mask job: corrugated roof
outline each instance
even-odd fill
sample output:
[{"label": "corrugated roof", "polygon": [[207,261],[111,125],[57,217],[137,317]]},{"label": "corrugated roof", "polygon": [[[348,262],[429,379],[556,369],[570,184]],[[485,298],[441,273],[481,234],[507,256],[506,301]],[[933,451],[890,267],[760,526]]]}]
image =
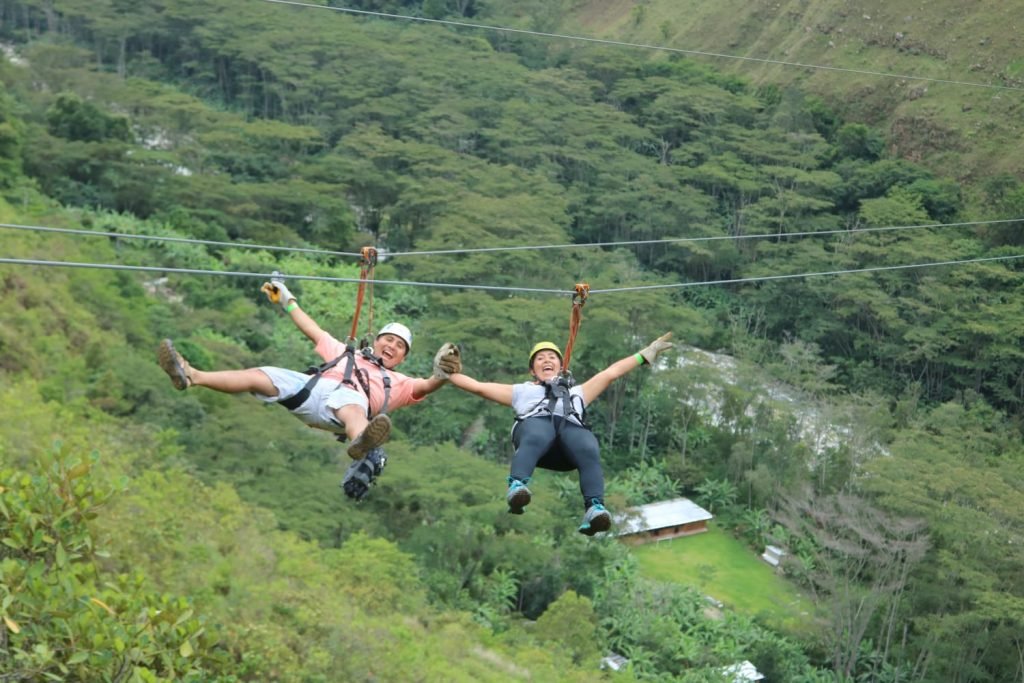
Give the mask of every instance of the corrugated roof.
[{"label": "corrugated roof", "polygon": [[670,500],[653,503],[628,509],[623,513],[615,515],[615,523],[619,535],[624,535],[709,520],[713,518],[712,514],[687,498],[679,498]]}]

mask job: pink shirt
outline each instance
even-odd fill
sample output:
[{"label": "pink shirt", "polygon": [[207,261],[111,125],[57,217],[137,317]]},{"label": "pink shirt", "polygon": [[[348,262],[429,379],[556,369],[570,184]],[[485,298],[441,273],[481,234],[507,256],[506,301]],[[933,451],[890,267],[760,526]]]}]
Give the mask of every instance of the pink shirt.
[{"label": "pink shirt", "polygon": [[[370,387],[369,405],[372,415],[378,414],[383,403],[384,397],[383,379],[380,368],[356,352],[354,374],[356,369],[364,371]],[[384,370],[392,380],[388,405],[389,411],[411,404],[420,402],[423,397],[413,397],[413,385],[414,379],[394,370]],[[345,345],[327,332],[318,340],[315,351],[326,361],[333,360],[345,352]],[[347,361],[343,359],[334,367],[324,373],[324,377],[338,381],[343,380]],[[353,375],[352,380],[356,383],[358,392],[363,394],[363,390],[357,379]]]}]

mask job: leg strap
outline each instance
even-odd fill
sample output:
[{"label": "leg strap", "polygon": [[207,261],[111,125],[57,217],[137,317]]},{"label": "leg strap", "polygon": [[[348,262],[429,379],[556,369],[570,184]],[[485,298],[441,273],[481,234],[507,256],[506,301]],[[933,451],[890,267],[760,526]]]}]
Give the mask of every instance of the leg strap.
[{"label": "leg strap", "polygon": [[290,411],[293,411],[302,405],[309,397],[314,387],[320,379],[320,374],[318,371],[310,378],[301,390],[289,398],[276,402]]}]

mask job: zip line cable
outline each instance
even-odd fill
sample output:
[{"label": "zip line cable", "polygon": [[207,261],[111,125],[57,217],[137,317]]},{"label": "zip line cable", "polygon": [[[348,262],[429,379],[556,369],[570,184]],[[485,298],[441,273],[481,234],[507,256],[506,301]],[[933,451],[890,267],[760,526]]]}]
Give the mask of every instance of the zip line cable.
[{"label": "zip line cable", "polygon": [[[203,269],[174,268],[154,266],[133,266],[129,265],[9,258],[1,257],[0,264],[31,265],[54,267],[86,268],[199,275],[211,275],[241,277],[251,277],[269,279],[284,277],[288,280],[303,280],[346,283],[361,283],[361,279],[353,278],[326,276],[298,275],[274,273],[260,273],[240,271],[222,271]],[[557,294],[572,294],[571,290],[475,285],[389,280],[364,280],[369,284],[382,284],[462,289],[474,289],[494,291]]]},{"label": "zip line cable", "polygon": [[761,276],[711,281],[616,288],[599,290],[594,288],[590,293],[621,293],[621,292],[718,285],[779,280],[825,276],[899,270],[927,267],[961,265],[966,264],[1024,259],[1024,254],[1007,256],[983,257],[972,259],[872,267],[857,269],[849,269],[791,274]]},{"label": "zip line cable", "polygon": [[195,244],[276,251],[296,252],[320,255],[330,255],[359,257],[360,253],[333,251],[317,249],[228,242],[166,236],[136,234],[82,229],[62,228],[16,224],[0,223],[0,228],[16,229],[33,231],[119,238]]},{"label": "zip line cable", "polygon": [[644,240],[620,241],[551,245],[489,247],[443,250],[426,250],[411,252],[399,252],[389,253],[387,257],[482,253],[486,252],[603,247],[633,246],[687,242],[704,242],[730,240],[761,239],[839,235],[853,235],[862,233],[886,232],[930,228],[960,227],[1021,222],[1024,218],[977,221],[877,227],[774,233],[667,238]]},{"label": "zip line cable", "polygon": [[660,51],[699,56],[836,72],[955,85],[1010,91],[1024,91],[1021,87],[954,80],[902,74],[811,64],[687,49],[566,34],[554,33],[450,20],[438,19],[347,8],[322,6],[293,0],[263,0],[270,3],[315,9],[322,9],[345,13],[416,22],[551,38]]},{"label": "zip line cable", "polygon": [[[643,240],[543,245],[524,245],[381,253],[386,258],[418,256],[451,255],[513,251],[635,246],[659,244],[755,239],[761,239],[842,235],[854,235],[862,233],[888,232],[930,228],[964,227],[1024,222],[1024,218],[991,220],[876,227],[773,233],[666,238]],[[198,239],[113,232],[0,223],[0,228],[53,233],[173,242],[221,246],[245,249],[262,249],[274,251],[300,252],[309,254],[359,257],[360,253],[354,253],[306,248],[298,248],[256,244],[223,242]]]},{"label": "zip line cable", "polygon": [[[941,266],[948,266],[1024,259],[1024,254],[1006,256],[982,257],[971,259],[871,267],[865,268],[759,276],[721,280],[690,282],[590,290],[590,294],[601,293],[610,293],[732,284],[874,272]],[[139,266],[10,258],[2,257],[0,264],[27,265],[54,267],[87,268],[200,275],[270,278],[281,275],[249,272]],[[574,295],[576,290],[568,290],[480,285],[389,280],[364,280],[369,284],[383,284],[468,290],[479,290],[515,293],[532,293]],[[349,283],[361,283],[362,279],[324,276],[290,275],[286,279]]]}]

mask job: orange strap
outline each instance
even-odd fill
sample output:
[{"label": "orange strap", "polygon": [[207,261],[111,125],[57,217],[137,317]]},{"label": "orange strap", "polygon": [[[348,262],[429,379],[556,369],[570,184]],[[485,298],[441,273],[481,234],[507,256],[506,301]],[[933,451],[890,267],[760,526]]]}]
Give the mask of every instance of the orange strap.
[{"label": "orange strap", "polygon": [[373,301],[372,285],[373,273],[377,260],[377,250],[372,247],[362,247],[360,263],[360,281],[357,293],[357,300],[349,339],[354,342],[358,331],[358,324],[368,278],[370,282],[370,295],[369,314],[370,326],[367,330],[372,330],[372,305]]},{"label": "orange strap", "polygon": [[572,352],[575,341],[582,319],[582,308],[585,303],[590,291],[589,284],[583,283],[578,283],[575,287],[571,314],[569,335],[564,354],[563,374],[569,374],[569,366]]}]

